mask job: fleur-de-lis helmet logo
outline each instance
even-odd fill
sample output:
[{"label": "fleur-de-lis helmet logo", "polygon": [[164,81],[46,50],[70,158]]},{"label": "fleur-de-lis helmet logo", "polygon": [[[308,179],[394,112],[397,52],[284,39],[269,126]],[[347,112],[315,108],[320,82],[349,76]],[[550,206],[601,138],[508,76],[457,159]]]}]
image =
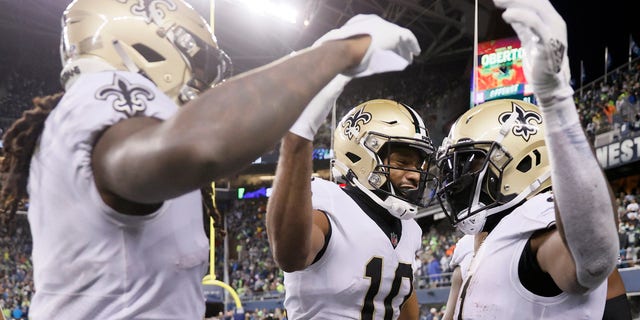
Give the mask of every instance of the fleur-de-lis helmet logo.
[{"label": "fleur-de-lis helmet logo", "polygon": [[[152,22],[157,25],[161,25],[163,20],[166,15],[165,10],[174,11],[177,9],[177,5],[173,1],[169,0],[138,0],[138,3],[131,7],[131,12],[135,15],[141,16],[145,17],[145,21],[148,23]],[[117,0],[125,4],[126,0]]]},{"label": "fleur-de-lis helmet logo", "polygon": [[367,124],[371,121],[372,117],[370,113],[364,111],[364,108],[358,109],[351,115],[345,119],[342,125],[344,133],[350,140],[359,135],[361,129],[361,125]]},{"label": "fleur-de-lis helmet logo", "polygon": [[522,137],[524,141],[529,141],[530,137],[538,133],[538,125],[542,123],[542,118],[540,114],[534,111],[526,110],[521,106],[514,102],[512,102],[512,111],[503,113],[499,115],[499,123],[502,124],[506,123],[512,115],[516,117],[515,121],[512,127],[512,133],[516,136]]},{"label": "fleur-de-lis helmet logo", "polygon": [[117,111],[126,113],[129,116],[134,116],[136,113],[145,111],[147,107],[147,102],[152,101],[155,97],[154,93],[149,89],[143,86],[131,83],[125,78],[114,72],[114,76],[112,84],[104,86],[98,89],[95,95],[95,99],[107,101],[110,97],[113,98],[112,108]]}]

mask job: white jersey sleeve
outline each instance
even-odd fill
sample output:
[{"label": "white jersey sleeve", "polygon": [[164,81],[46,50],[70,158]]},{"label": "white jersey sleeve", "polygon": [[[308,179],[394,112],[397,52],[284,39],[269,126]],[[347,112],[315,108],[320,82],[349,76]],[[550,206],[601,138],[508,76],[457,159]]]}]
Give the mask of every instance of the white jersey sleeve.
[{"label": "white jersey sleeve", "polygon": [[[93,146],[102,133],[111,126],[127,118],[142,116],[166,119],[177,111],[177,106],[149,80],[138,74],[118,71],[82,75],[65,94],[58,105],[47,118],[35,160],[46,159],[52,165],[75,168],[72,177],[73,181],[61,181],[75,192],[91,191],[91,197],[96,197],[92,170],[90,165]],[[66,159],[71,154],[71,163]],[[33,182],[30,180],[29,189]]]},{"label": "white jersey sleeve", "polygon": [[205,308],[201,282],[208,260],[208,241],[204,233],[200,192],[196,191],[165,201],[155,213],[140,216],[126,215],[117,212],[105,204],[97,190],[91,165],[92,150],[98,138],[109,127],[130,117],[151,117],[166,119],[175,113],[178,107],[150,81],[139,74],[118,71],[81,75],[69,89],[45,121],[45,126],[31,162],[29,182],[30,203],[28,215],[33,237],[33,250],[35,294],[31,302],[30,319],[49,319],[53,316],[62,319],[202,319]]}]

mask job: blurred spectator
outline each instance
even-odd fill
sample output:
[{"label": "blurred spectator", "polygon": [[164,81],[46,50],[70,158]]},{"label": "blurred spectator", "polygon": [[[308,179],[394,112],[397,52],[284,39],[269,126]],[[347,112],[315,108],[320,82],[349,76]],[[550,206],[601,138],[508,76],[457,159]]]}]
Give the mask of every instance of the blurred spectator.
[{"label": "blurred spectator", "polygon": [[439,320],[438,312],[437,309],[432,307],[431,309],[430,307],[429,313],[426,317],[426,320]]},{"label": "blurred spectator", "polygon": [[440,286],[442,283],[442,269],[441,265],[437,256],[432,255],[429,262],[428,267],[428,274],[430,281],[432,287],[436,286]]},{"label": "blurred spectator", "polygon": [[639,206],[635,197],[631,198],[629,203],[626,207],[626,214],[628,219],[637,221],[638,216]]}]

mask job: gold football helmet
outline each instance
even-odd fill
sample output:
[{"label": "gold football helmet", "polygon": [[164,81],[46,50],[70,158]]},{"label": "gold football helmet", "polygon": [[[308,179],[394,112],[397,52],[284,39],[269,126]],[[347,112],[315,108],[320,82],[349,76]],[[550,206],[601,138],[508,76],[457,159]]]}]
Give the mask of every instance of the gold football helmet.
[{"label": "gold football helmet", "polygon": [[[393,215],[402,219],[409,219],[414,218],[419,208],[427,205],[435,193],[436,183],[433,176],[428,173],[430,161],[435,150],[423,121],[417,112],[408,106],[391,100],[378,99],[365,102],[357,106],[345,115],[339,123],[334,133],[334,146],[335,158],[332,162],[332,172],[335,178],[342,179],[361,190],[374,201],[386,209]],[[419,150],[422,158],[422,166],[413,171],[421,173],[417,189],[409,191],[396,190],[390,181],[389,175],[390,169],[400,169],[384,163],[385,157],[389,154],[392,146],[410,147]]]},{"label": "gold football helmet", "polygon": [[440,184],[438,195],[445,213],[453,224],[466,234],[474,234],[482,231],[488,216],[498,213],[505,213],[516,205],[550,187],[550,163],[544,137],[544,123],[539,109],[535,105],[519,100],[502,99],[484,103],[469,110],[456,120],[438,152],[436,160]]},{"label": "gold football helmet", "polygon": [[83,0],[75,0],[65,10],[62,19],[62,31],[60,47],[63,69],[61,77],[62,86],[69,87],[79,74],[107,70],[123,70],[141,73],[155,83],[159,88],[180,105],[196,97],[201,91],[220,82],[231,74],[231,62],[227,55],[219,49],[216,40],[207,23],[193,8],[182,0],[107,0],[103,1]]}]

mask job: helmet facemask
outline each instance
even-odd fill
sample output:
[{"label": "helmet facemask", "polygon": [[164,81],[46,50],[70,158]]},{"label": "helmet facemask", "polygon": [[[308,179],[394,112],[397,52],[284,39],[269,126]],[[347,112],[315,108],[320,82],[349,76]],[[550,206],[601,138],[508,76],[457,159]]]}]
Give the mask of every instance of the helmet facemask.
[{"label": "helmet facemask", "polygon": [[438,199],[445,214],[453,225],[460,227],[465,233],[474,234],[481,231],[487,216],[494,213],[492,209],[510,201],[500,191],[504,169],[511,162],[512,158],[497,142],[476,142],[468,141],[451,145],[445,140],[438,153],[437,162],[439,180]]},{"label": "helmet facemask", "polygon": [[[431,202],[434,197],[437,186],[437,181],[434,175],[429,171],[433,157],[432,158],[433,149],[429,149],[430,146],[425,145],[423,141],[398,137],[389,137],[373,132],[371,136],[376,136],[378,140],[387,139],[382,148],[376,152],[370,149],[368,149],[375,153],[379,163],[372,172],[368,180],[370,185],[375,188],[375,193],[384,201],[391,197],[419,207],[427,207]],[[413,166],[409,163],[402,163],[400,167],[391,162],[392,153],[398,152],[402,154],[411,151],[402,151],[403,149],[417,151],[419,160]],[[408,171],[418,174],[417,186],[411,188],[394,185],[392,177],[394,173],[401,175],[406,175]],[[402,158],[401,161],[407,161]]]},{"label": "helmet facemask", "polygon": [[190,66],[191,76],[180,91],[180,101],[184,103],[194,99],[201,92],[222,82],[232,74],[232,69],[231,60],[225,52],[218,48],[210,45],[187,30],[179,26],[175,26],[166,33],[167,38],[180,53],[186,63]]},{"label": "helmet facemask", "polygon": [[[436,178],[429,170],[432,160],[432,156],[434,149],[430,141],[403,137],[394,137],[375,132],[368,132],[361,141],[362,147],[367,150],[376,162],[376,166],[367,177],[367,182],[371,189],[362,184],[355,173],[348,168],[347,181],[360,189],[380,205],[389,210],[392,215],[402,219],[410,219],[415,217],[419,208],[427,207],[435,195],[438,183]],[[408,149],[417,150],[420,159],[418,164],[411,168],[394,166],[389,163],[390,155],[400,149]],[[409,189],[394,186],[391,176],[394,170],[414,172],[419,175],[416,187]]]}]

